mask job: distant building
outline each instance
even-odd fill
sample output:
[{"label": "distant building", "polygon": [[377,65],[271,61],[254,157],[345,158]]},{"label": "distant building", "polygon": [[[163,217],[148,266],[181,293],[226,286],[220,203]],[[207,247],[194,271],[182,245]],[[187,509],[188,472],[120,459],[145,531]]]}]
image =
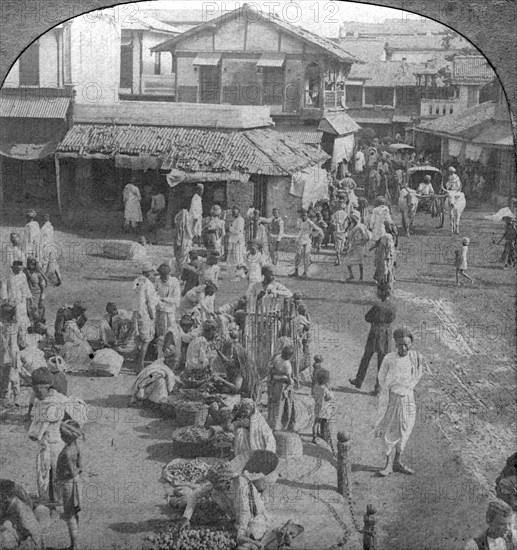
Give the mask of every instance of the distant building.
[{"label": "distant building", "polygon": [[[332,141],[352,135],[358,128],[348,117],[343,107],[345,93],[344,84],[352,64],[362,62],[334,42],[278,18],[271,17],[245,4],[243,7],[206,22],[153,48],[152,52],[169,52],[173,54],[176,77],[176,101],[195,103],[245,105],[266,105],[270,107],[273,120],[280,125],[304,125],[316,130],[323,119],[331,113],[334,122],[337,116],[344,121],[337,126],[348,129],[347,136],[332,136]],[[353,152],[353,144],[347,146],[345,155],[349,158]],[[341,160],[333,157],[333,163]],[[334,150],[331,142],[330,154]]]}]

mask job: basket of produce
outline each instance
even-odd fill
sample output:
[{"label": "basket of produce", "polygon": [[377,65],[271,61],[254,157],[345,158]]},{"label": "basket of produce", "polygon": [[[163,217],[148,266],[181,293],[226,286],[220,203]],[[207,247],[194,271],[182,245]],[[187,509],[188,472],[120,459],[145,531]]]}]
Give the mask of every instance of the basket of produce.
[{"label": "basket of produce", "polygon": [[202,402],[189,401],[181,400],[173,403],[176,424],[181,427],[186,426],[203,426],[208,416],[208,405]]},{"label": "basket of produce", "polygon": [[219,550],[233,550],[237,548],[237,544],[234,537],[229,531],[204,528],[205,529],[189,529],[180,531],[178,527],[174,526],[156,535],[149,535],[144,545],[144,550],[198,550],[202,549]]},{"label": "basket of produce", "polygon": [[205,481],[210,467],[209,464],[198,458],[194,460],[188,460],[179,458],[173,460],[164,467],[163,476],[171,485],[176,486],[196,485]]},{"label": "basket of produce", "polygon": [[209,368],[204,369],[200,369],[192,370],[182,373],[181,380],[185,388],[190,389],[200,389],[207,386],[210,381],[212,374]]},{"label": "basket of produce", "polygon": [[173,447],[174,453],[183,458],[193,458],[201,456],[210,456],[214,453],[214,448],[212,444],[213,434],[212,430],[196,426],[187,426],[173,431],[172,436]]}]

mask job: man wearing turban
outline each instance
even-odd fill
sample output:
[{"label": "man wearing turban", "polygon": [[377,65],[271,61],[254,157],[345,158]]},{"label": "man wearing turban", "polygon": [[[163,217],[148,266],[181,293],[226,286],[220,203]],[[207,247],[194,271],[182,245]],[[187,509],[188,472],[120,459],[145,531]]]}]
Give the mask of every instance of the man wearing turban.
[{"label": "man wearing turban", "polygon": [[465,550],[495,550],[502,549],[506,550],[514,547],[510,544],[507,544],[507,539],[510,529],[512,513],[511,507],[501,500],[495,500],[489,503],[486,515],[486,521],[488,528],[480,536],[470,539],[465,546]]},{"label": "man wearing turban", "polygon": [[384,477],[395,471],[406,474],[415,473],[401,462],[401,457],[413,428],[416,417],[416,407],[413,391],[423,374],[424,369],[428,369],[424,358],[418,352],[410,350],[413,343],[413,334],[405,328],[399,328],[394,331],[393,336],[397,350],[387,354],[382,362],[378,376],[380,391],[378,411],[378,417],[375,428],[375,436],[383,438],[386,451],[386,467],[378,473]]},{"label": "man wearing turban", "polygon": [[27,223],[24,228],[23,243],[23,250],[26,256],[30,255],[38,258],[41,233],[39,224],[36,220],[37,214],[35,210],[31,209],[26,212]]}]

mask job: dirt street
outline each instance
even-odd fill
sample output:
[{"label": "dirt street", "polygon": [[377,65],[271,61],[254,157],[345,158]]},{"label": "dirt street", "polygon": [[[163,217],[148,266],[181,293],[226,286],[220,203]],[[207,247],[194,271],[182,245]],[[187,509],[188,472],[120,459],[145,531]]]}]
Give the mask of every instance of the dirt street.
[{"label": "dirt street", "polygon": [[[302,293],[314,323],[312,353],[323,354],[337,401],[336,426],[351,433],[353,511],[361,523],[368,502],[377,507],[379,548],[390,550],[462,548],[466,539],[483,529],[487,495],[493,491],[494,481],[507,456],[515,451],[515,270],[504,270],[494,262],[502,251],[491,242],[502,234],[502,224],[483,220],[486,211],[466,211],[459,236],[450,237],[447,226],[439,231],[427,214],[417,214],[414,237],[400,237],[395,298],[398,314],[394,326],[406,325],[415,333],[414,347],[428,359],[430,369],[417,388],[417,423],[407,446],[406,461],[415,471],[414,477],[395,474],[384,480],[375,474],[384,463],[381,443],[372,437],[378,399],[368,394],[375,381],[374,359],[361,393],[347,383],[357,369],[369,328],[363,318],[375,295],[371,252],[365,267],[365,282],[343,283],[347,275],[345,267],[335,267],[330,249],[315,257],[308,281],[284,278],[292,268],[292,253],[284,254],[277,273],[282,283]],[[85,468],[85,507],[81,515],[80,536],[84,548],[139,548],[145,535],[170,515],[164,499],[165,489],[160,480],[162,467],[172,458],[170,437],[174,424],[146,410],[129,408],[128,391],[135,377],[127,369],[115,379],[70,376],[71,393],[85,399],[90,406],[86,440],[82,444]],[[288,466],[278,485],[285,488],[284,497],[272,497],[269,506],[277,522],[291,518],[304,525],[307,533],[294,544],[297,548],[328,548],[348,533],[352,535],[346,547],[355,548],[358,544],[347,503],[334,498],[335,474],[333,458],[328,449],[311,444],[309,421],[300,427],[306,450],[303,463]],[[108,300],[128,309],[131,282],[138,273],[138,263],[100,258],[98,242],[109,235],[100,230],[77,234],[56,229],[56,241],[62,245],[61,268],[65,285],[50,289],[46,309],[52,327],[57,306],[79,299],[87,301],[89,318],[100,318]],[[2,408],[0,462],[2,477],[16,480],[35,492],[35,444],[28,440],[21,414]],[[463,235],[471,238],[469,266],[475,285],[454,287],[453,258]],[[68,543],[65,522],[55,520],[46,535],[47,546],[63,549]],[[224,271],[216,306],[245,293],[245,284],[231,283]],[[151,255],[157,260],[169,260],[168,246],[154,246]],[[0,234],[3,249],[15,224],[11,218]],[[306,411],[311,407],[307,388],[302,388],[298,397]],[[25,388],[23,398],[27,402],[29,390]]]}]

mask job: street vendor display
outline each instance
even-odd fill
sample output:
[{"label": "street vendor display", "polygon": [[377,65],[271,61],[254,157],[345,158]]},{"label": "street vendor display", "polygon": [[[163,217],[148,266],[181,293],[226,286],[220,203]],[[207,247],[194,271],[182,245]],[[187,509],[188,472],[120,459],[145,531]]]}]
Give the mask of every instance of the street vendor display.
[{"label": "street vendor display", "polygon": [[[171,506],[184,507],[181,525],[182,530],[190,531],[190,520],[198,504],[202,499],[209,498],[214,502],[229,516],[235,521],[237,543],[241,545],[247,544],[254,548],[260,547],[257,543],[264,537],[268,528],[268,519],[261,493],[265,488],[264,479],[275,470],[278,464],[278,458],[274,461],[260,460],[254,467],[248,466],[253,460],[254,453],[240,455],[230,462],[221,462],[209,468],[206,481],[202,481],[196,484],[187,483],[175,486],[174,494],[168,499]],[[257,470],[251,473],[248,469]],[[269,453],[273,458],[275,453]]]}]

